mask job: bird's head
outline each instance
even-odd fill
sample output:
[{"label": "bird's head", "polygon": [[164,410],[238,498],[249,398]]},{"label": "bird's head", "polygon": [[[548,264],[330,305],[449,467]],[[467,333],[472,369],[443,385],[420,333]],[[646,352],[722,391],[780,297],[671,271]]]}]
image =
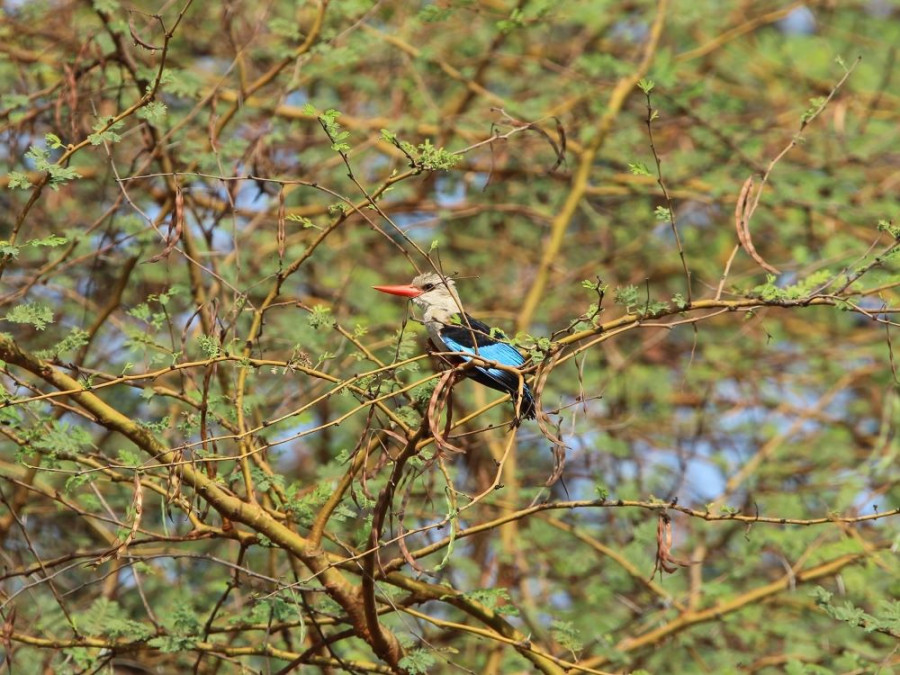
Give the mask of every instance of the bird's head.
[{"label": "bird's head", "polygon": [[452,315],[462,311],[460,302],[456,293],[454,281],[435,272],[426,272],[415,277],[409,285],[383,286],[374,286],[373,289],[386,293],[410,298],[427,312],[430,310],[437,311],[443,314]]}]

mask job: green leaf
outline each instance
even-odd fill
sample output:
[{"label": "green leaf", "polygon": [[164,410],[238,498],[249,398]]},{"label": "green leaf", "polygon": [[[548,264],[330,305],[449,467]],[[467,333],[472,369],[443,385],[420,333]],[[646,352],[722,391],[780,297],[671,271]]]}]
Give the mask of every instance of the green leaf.
[{"label": "green leaf", "polygon": [[195,98],[201,90],[203,85],[203,80],[198,72],[167,66],[162,76],[160,83],[162,88],[166,93],[176,97],[185,98]]},{"label": "green leaf", "polygon": [[30,99],[27,95],[23,94],[8,93],[6,94],[0,95],[0,107],[13,109],[18,108],[27,108],[30,104]]},{"label": "green leaf", "polygon": [[177,633],[181,635],[194,635],[200,633],[203,624],[202,619],[190,606],[187,601],[182,601],[176,607],[169,620],[168,625],[172,626]]},{"label": "green leaf", "polygon": [[95,146],[100,145],[105,142],[112,143],[116,143],[121,140],[121,136],[115,131],[124,127],[124,121],[120,120],[114,122],[114,117],[105,117],[98,120],[93,127],[93,133],[88,136],[90,143]]},{"label": "green leaf", "polygon": [[157,101],[153,101],[148,103],[138,110],[136,114],[138,118],[143,119],[152,125],[157,126],[165,119],[167,112],[167,107],[161,102]]},{"label": "green leaf", "polygon": [[419,11],[418,18],[424,23],[431,23],[443,21],[450,17],[454,11],[449,7],[439,7],[433,4],[428,4]]},{"label": "green leaf", "polygon": [[[408,426],[415,427],[421,422],[421,416],[417,411],[409,406],[400,406],[394,411],[398,418]],[[428,402],[427,401],[420,401],[423,403]]]},{"label": "green leaf", "polygon": [[8,189],[28,189],[33,186],[24,172],[13,171],[8,174]]},{"label": "green leaf", "polygon": [[128,311],[128,314],[142,321],[149,322],[152,313],[148,304],[146,303],[142,303]]},{"label": "green leaf", "polygon": [[316,329],[323,327],[330,328],[335,327],[336,321],[331,314],[331,308],[324,305],[316,305],[308,315],[307,318],[309,325]]},{"label": "green leaf", "polygon": [[13,307],[4,317],[9,322],[21,324],[28,324],[34,326],[37,330],[41,331],[45,329],[47,325],[53,322],[53,316],[52,309],[48,306],[41,303],[33,302]]},{"label": "green leaf", "polygon": [[86,472],[84,473],[80,473],[70,476],[66,481],[64,485],[64,492],[68,494],[72,493],[81,486],[90,482],[93,477],[91,473]]},{"label": "green leaf", "polygon": [[49,151],[45,148],[39,146],[33,145],[28,150],[25,155],[28,159],[32,161],[36,170],[39,171],[46,171],[50,168]]},{"label": "green leaf", "polygon": [[321,230],[322,228],[316,226],[314,222],[308,217],[302,216],[295,214],[288,214],[285,219],[288,221],[295,222],[299,223],[304,229],[308,229],[312,228]]},{"label": "green leaf", "polygon": [[503,615],[518,615],[518,609],[512,604],[508,589],[504,588],[487,588],[483,589],[477,589],[464,594],[465,597],[485,606],[487,608]]},{"label": "green leaf", "polygon": [[197,341],[204,356],[209,359],[215,358],[220,355],[220,347],[217,340],[214,337],[205,335],[198,335]]},{"label": "green leaf", "polygon": [[127,448],[122,448],[118,450],[117,459],[118,463],[127,467],[137,467],[141,465],[141,459],[139,454],[134,450]]},{"label": "green leaf", "polygon": [[877,222],[877,230],[880,232],[886,232],[896,239],[900,239],[900,226],[894,225],[892,221],[882,219]]},{"label": "green leaf", "polygon": [[275,34],[293,40],[299,39],[300,35],[300,30],[297,21],[276,17],[268,20],[268,28]]},{"label": "green leaf", "polygon": [[54,234],[48,236],[40,239],[35,239],[28,241],[25,245],[36,247],[58,247],[68,243],[67,237]]},{"label": "green leaf", "polygon": [[638,287],[633,285],[630,285],[625,287],[616,289],[615,296],[615,302],[625,308],[630,314],[640,302],[639,295],[640,291]]},{"label": "green leaf", "polygon": [[656,207],[654,211],[654,215],[657,220],[661,222],[672,222],[673,216],[669,208],[660,205]]},{"label": "green leaf", "polygon": [[817,586],[810,592],[817,605],[824,606],[829,605],[833,594],[825,589],[821,586]]},{"label": "green leaf", "polygon": [[459,155],[455,155],[444,149],[433,146],[432,141],[428,139],[417,146],[418,156],[418,164],[423,168],[427,170],[434,171],[449,170],[463,158]]},{"label": "green leaf", "polygon": [[822,106],[824,105],[827,99],[824,97],[817,97],[810,99],[808,108],[801,116],[801,121],[805,123],[814,117]]},{"label": "green leaf", "polygon": [[398,665],[412,675],[426,675],[432,671],[432,667],[436,664],[436,658],[428,651],[421,649],[417,649],[409,652],[399,661]]},{"label": "green leaf", "polygon": [[178,636],[164,636],[151,639],[147,641],[148,646],[155,647],[159,649],[161,653],[178,653],[188,651],[194,648],[198,640],[198,638]]},{"label": "green leaf", "polygon": [[93,440],[89,432],[81,426],[76,426],[64,421],[53,421],[49,429],[43,429],[37,437],[32,440],[31,444],[35,449],[43,451],[49,458],[55,458],[64,455],[76,455],[93,446]]},{"label": "green leaf", "polygon": [[551,633],[555,641],[559,643],[561,647],[575,653],[579,652],[582,648],[582,643],[579,636],[579,632],[571,622],[562,620],[553,620],[551,623]]},{"label": "green leaf", "polygon": [[318,510],[328,499],[332,493],[333,487],[330,481],[323,481],[315,486],[312,492],[306,492],[306,486],[299,483],[293,483],[287,488],[286,493],[288,501],[285,506],[287,510],[293,514],[301,524],[308,525],[312,523]]},{"label": "green leaf", "polygon": [[50,349],[35,351],[35,355],[42,359],[57,358],[62,355],[79,349],[88,342],[89,333],[77,327],[75,327],[59,342]]},{"label": "green leaf", "polygon": [[628,165],[630,173],[634,175],[643,176],[651,176],[650,170],[648,168],[644,163],[639,162],[635,163],[629,163]]},{"label": "green leaf", "polygon": [[97,598],[88,610],[72,617],[81,633],[92,636],[102,636],[115,639],[120,638],[137,641],[143,640],[156,633],[151,625],[132,620],[124,609],[117,603],[101,596]]},{"label": "green leaf", "polygon": [[59,166],[54,164],[50,166],[48,170],[50,178],[49,186],[54,190],[58,190],[60,186],[69,181],[81,178],[81,175],[75,169],[66,167]]}]

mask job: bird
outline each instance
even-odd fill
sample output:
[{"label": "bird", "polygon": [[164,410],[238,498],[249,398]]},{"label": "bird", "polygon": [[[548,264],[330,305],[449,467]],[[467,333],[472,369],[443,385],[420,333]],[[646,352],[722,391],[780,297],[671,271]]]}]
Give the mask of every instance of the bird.
[{"label": "bird", "polygon": [[[394,295],[408,297],[423,310],[423,320],[431,342],[436,350],[460,355],[462,362],[473,361],[467,354],[476,355],[482,359],[518,369],[526,362],[524,358],[499,329],[493,328],[466,313],[458,297],[454,280],[434,272],[427,272],[416,276],[408,285],[372,286],[375,290]],[[529,385],[522,381],[521,390],[522,395],[519,403],[520,377],[513,372],[483,364],[477,365],[466,371],[466,375],[477,382],[492,389],[510,394],[518,409],[520,418],[535,419],[535,401]]]}]

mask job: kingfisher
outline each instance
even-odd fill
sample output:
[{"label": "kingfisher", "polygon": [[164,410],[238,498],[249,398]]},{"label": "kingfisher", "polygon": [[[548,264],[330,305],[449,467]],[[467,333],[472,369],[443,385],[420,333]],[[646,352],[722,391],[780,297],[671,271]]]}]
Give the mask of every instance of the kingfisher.
[{"label": "kingfisher", "polygon": [[[458,353],[464,363],[473,359],[465,354],[476,355],[482,359],[518,369],[525,363],[525,359],[508,341],[502,331],[495,329],[472,317],[463,310],[453,280],[433,272],[427,272],[416,276],[409,285],[373,286],[375,290],[412,299],[423,311],[423,320],[434,348],[440,352]],[[535,401],[529,386],[522,382],[522,402],[518,404],[520,379],[514,372],[485,365],[475,365],[466,372],[467,376],[485,386],[511,395],[513,402],[517,403],[520,417],[535,419]]]}]

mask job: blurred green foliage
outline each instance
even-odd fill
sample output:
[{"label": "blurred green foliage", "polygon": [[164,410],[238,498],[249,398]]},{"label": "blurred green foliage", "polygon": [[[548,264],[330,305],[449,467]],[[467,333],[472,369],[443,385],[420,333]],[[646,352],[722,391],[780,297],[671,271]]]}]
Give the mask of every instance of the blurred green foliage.
[{"label": "blurred green foliage", "polygon": [[[888,2],[674,2],[659,25],[654,2],[286,2],[180,3],[37,0],[0,7],[2,363],[0,505],[2,650],[17,672],[88,673],[129,662],[160,672],[284,672],[295,666],[333,672],[888,672],[897,665],[899,384],[894,344],[898,308],[896,43],[900,42],[900,9]],[[510,430],[511,405],[469,380],[453,384],[451,425],[437,413],[443,360],[429,355],[413,309],[369,287],[403,282],[432,267],[454,276],[467,312],[505,331],[530,358],[529,376],[548,418]],[[736,231],[735,203],[750,175],[759,200],[742,233]],[[218,509],[201,479],[244,504],[238,516]],[[172,455],[155,455],[140,433],[151,433]],[[283,525],[299,537],[294,549],[277,535]],[[438,452],[440,434],[463,454]],[[749,256],[748,241],[777,274]],[[675,565],[653,579],[654,561]]]}]

